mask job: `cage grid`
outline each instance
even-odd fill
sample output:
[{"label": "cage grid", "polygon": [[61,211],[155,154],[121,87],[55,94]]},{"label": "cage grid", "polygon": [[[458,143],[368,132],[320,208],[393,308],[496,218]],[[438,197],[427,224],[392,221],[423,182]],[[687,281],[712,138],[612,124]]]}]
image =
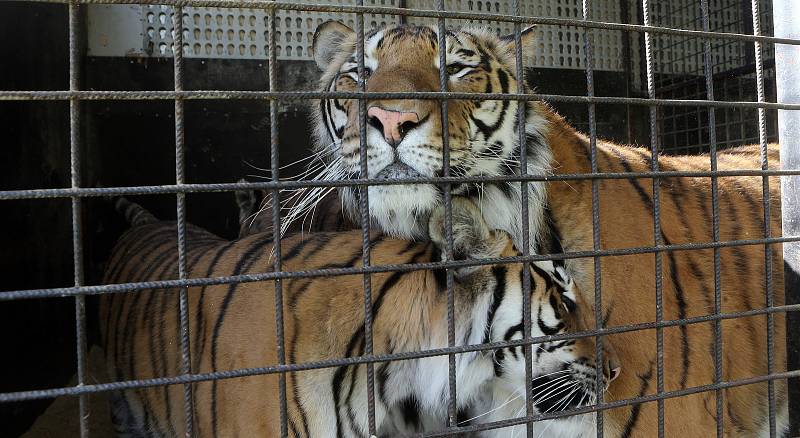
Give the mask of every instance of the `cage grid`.
[{"label": "cage grid", "polygon": [[[249,1],[167,0],[140,1],[148,24],[149,15],[171,30],[142,30],[157,45],[159,54],[173,56],[173,91],[102,91],[80,90],[80,31],[83,8],[95,2],[88,0],[68,0],[69,16],[69,90],[43,91],[0,91],[0,100],[66,100],[70,104],[70,188],[0,191],[0,200],[67,198],[71,199],[74,287],[4,291],[0,295],[0,301],[53,297],[75,297],[78,385],[44,390],[0,393],[0,403],[74,395],[80,399],[81,437],[88,436],[86,395],[95,392],[168,385],[184,385],[185,430],[192,436],[192,382],[269,374],[280,375],[281,435],[287,436],[286,372],[365,363],[368,370],[369,433],[375,436],[374,363],[444,355],[449,357],[448,429],[423,435],[438,436],[526,424],[528,436],[533,436],[532,422],[584,413],[597,413],[597,436],[603,437],[603,411],[613,408],[651,402],[657,402],[659,437],[664,436],[664,400],[712,391],[720,401],[723,389],[763,382],[769,385],[770,437],[776,437],[774,380],[800,378],[800,370],[773,372],[773,315],[800,311],[800,304],[773,305],[771,292],[772,270],[770,252],[774,244],[800,242],[800,236],[770,236],[769,176],[800,176],[797,169],[769,170],[766,149],[769,136],[766,109],[800,110],[800,104],[767,102],[762,44],[800,45],[800,40],[762,35],[760,0],[751,0],[752,32],[720,32],[712,18],[719,11],[728,13],[720,0],[687,1],[680,11],[699,8],[700,18],[675,28],[650,21],[654,15],[649,0],[641,0],[644,25],[605,22],[590,0],[582,0],[571,19],[521,15],[521,3],[515,0],[507,13],[498,8],[455,13],[441,0],[432,8],[402,8],[392,0],[388,6],[365,5],[363,0],[352,6]],[[449,100],[461,98],[522,101],[547,100],[586,103],[589,116],[591,173],[543,176],[520,174],[500,178],[450,176],[448,137],[444,132],[443,176],[435,178],[407,178],[389,181],[364,178],[347,181],[281,181],[279,177],[277,102],[327,97],[359,100],[360,166],[366,175],[366,99],[381,98],[438,100],[446,119]],[[511,27],[519,44],[522,24],[541,24],[582,29],[576,49],[583,61],[574,65],[586,73],[586,96],[556,96],[524,93],[522,89],[508,94],[448,92],[445,71],[441,70],[439,92],[376,93],[364,91],[364,18],[370,14],[395,15],[396,19],[435,19],[442,48],[447,19],[497,21]],[[276,233],[274,272],[209,278],[188,278],[186,271],[186,193],[251,189],[270,190],[276,197],[280,189],[306,187],[338,187],[348,185],[361,189],[360,209],[363,238],[363,266],[288,273],[281,270],[280,236]],[[535,414],[531,397],[526,397],[526,415],[515,419],[474,426],[458,426],[456,419],[455,354],[522,345],[530,378],[532,345],[547,341],[605,336],[654,328],[657,332],[657,394],[608,402],[600,398],[594,405],[553,413]],[[530,305],[522,306],[526,333],[523,340],[464,346],[455,345],[454,326],[453,271],[456,267],[523,262],[564,259],[591,258],[595,261],[594,331],[531,338]],[[592,179],[592,250],[545,255],[531,254],[526,241],[521,256],[454,262],[450,186],[457,182],[520,181],[525,200],[528,182],[584,180]],[[86,381],[86,296],[165,288],[179,289],[181,375],[146,379],[93,384]],[[82,202],[87,197],[159,193],[175,195],[178,230],[179,279],[118,284],[84,285]],[[174,100],[175,148],[175,185],[96,188],[81,186],[81,102],[88,100],[158,100]],[[258,281],[274,281],[279,364],[271,366],[193,374],[189,353],[188,287]],[[184,106],[187,99],[257,99],[269,102],[272,180],[258,183],[186,184]],[[361,273],[364,279],[365,352],[363,356],[296,364],[285,363],[281,281],[286,279]],[[276,75],[280,24],[279,13],[326,12],[355,14],[359,84],[358,92],[279,92]],[[187,39],[196,38],[192,25],[194,7],[217,7],[222,4],[230,8],[264,10],[265,46],[239,48],[238,55],[265,56],[269,61],[269,91],[259,92],[202,90],[184,91],[184,54],[197,53]],[[409,353],[377,355],[372,353],[371,274],[440,268],[447,272],[448,347]],[[384,184],[425,184],[442,184],[445,194],[447,259],[443,262],[377,266],[370,264],[370,225],[366,187]],[[655,321],[603,328],[600,271],[603,257],[654,253],[656,261]],[[653,246],[619,249],[601,249],[599,234],[599,180],[632,178],[653,180]],[[597,162],[596,105],[609,103],[648,106],[651,139],[651,170],[643,172],[599,173]],[[660,258],[665,251],[712,249],[714,253],[714,314],[677,320],[663,319]],[[666,243],[660,237],[660,179],[676,177],[709,177],[712,182],[712,242]],[[647,98],[596,97],[594,82],[596,36],[608,30],[643,33]],[[666,392],[664,384],[663,328],[711,322],[715,325],[715,383]],[[765,307],[746,311],[721,312],[720,249],[744,245],[765,246]],[[764,314],[768,320],[768,374],[731,381],[721,380],[721,321]],[[731,176],[760,176],[763,182],[764,238],[741,240],[720,240],[717,178]],[[697,132],[697,142],[709,145],[710,171],[662,171],[657,160],[664,135],[675,135],[673,131],[659,132],[659,109],[702,107],[696,118],[709,120],[704,133]],[[741,119],[728,120],[728,110],[755,109],[761,156],[761,170],[719,171],[716,166],[716,151],[725,141],[718,138],[719,132]],[[717,94],[729,91],[715,86],[715,72],[737,62],[748,45],[752,44],[755,81],[756,101],[719,101]],[[658,95],[657,73],[668,73],[656,67],[662,56],[690,67],[705,82],[694,86],[692,95]],[[678,61],[666,39],[697,39],[690,47],[701,55]],[[280,205],[273,203],[273,228],[280,229]],[[722,436],[722,403],[717,403],[717,435]],[[516,44],[517,74],[523,78],[521,49]],[[528,239],[527,203],[523,203],[523,236]],[[530,278],[524,275],[523,297],[530,299]],[[223,32],[222,38],[234,39],[239,33]],[[525,138],[524,126],[519,125],[520,140]],[[123,4],[127,1],[106,0],[107,4]],[[718,46],[711,41],[731,40]],[[603,355],[598,341],[596,355]],[[230,15],[242,27],[239,16]],[[172,22],[171,15],[185,18]],[[227,45],[223,52],[232,55]]]},{"label": "cage grid", "polygon": [[[668,36],[658,40],[658,74],[655,79],[658,96],[669,99],[702,99],[707,96],[706,88],[712,87],[718,100],[757,100],[755,93],[757,87],[753,43],[716,39],[712,40],[710,51],[711,72],[713,80],[709,83],[705,82],[703,40],[676,36]],[[666,108],[659,113],[659,125],[662,150],[669,153],[708,153],[710,144],[707,111],[703,108]],[[719,112],[716,118],[717,144],[724,148],[759,141],[756,112],[738,108],[731,108]],[[752,33],[754,28],[750,3],[738,0],[714,0],[708,7],[709,22],[705,29],[714,32]],[[657,5],[664,12],[655,18],[656,22],[671,27],[700,30],[704,25],[696,14],[691,14],[700,8],[701,0],[684,0]],[[765,92],[774,100],[775,96],[774,73],[774,58],[768,49],[765,54],[764,67],[768,72]],[[759,21],[763,22],[764,32],[771,35],[772,12],[771,2],[761,0],[758,6]],[[773,142],[777,137],[777,119],[773,115],[767,120],[767,138]]]}]

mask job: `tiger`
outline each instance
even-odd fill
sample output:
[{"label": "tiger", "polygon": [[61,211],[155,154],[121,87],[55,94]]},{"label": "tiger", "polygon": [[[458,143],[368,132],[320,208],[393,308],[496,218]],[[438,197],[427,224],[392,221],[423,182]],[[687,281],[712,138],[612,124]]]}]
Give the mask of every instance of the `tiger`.
[{"label": "tiger", "polygon": [[[532,253],[585,252],[597,248],[611,254],[596,261],[593,257],[567,257],[567,269],[591,304],[600,301],[598,326],[616,327],[657,321],[656,288],[660,291],[662,320],[671,321],[713,315],[718,305],[722,313],[758,310],[770,299],[775,306],[784,304],[781,245],[741,244],[723,247],[675,248],[687,243],[756,239],[781,236],[780,183],[776,177],[722,175],[713,182],[706,176],[652,178],[619,174],[658,171],[710,171],[711,156],[652,155],[650,149],[592,138],[579,132],[544,101],[449,99],[446,131],[440,102],[432,99],[366,99],[364,124],[367,174],[361,174],[361,135],[358,100],[324,95],[310,109],[315,128],[315,153],[326,161],[332,180],[430,178],[444,175],[443,131],[448,136],[450,177],[506,177],[498,182],[455,182],[450,185],[451,196],[469,198],[479,206],[489,227],[506,231],[517,246]],[[676,398],[682,390],[785,371],[785,315],[772,314],[774,367],[769,369],[767,349],[768,318],[764,313],[721,321],[720,360],[716,359],[715,320],[663,326],[663,356],[657,355],[658,330],[622,331],[609,337],[627,371],[608,388],[613,401],[662,393],[665,436],[704,437],[716,433],[718,410],[724,437],[761,437],[769,435],[769,383],[721,388],[719,407],[716,391],[704,390]],[[360,72],[355,31],[333,20],[317,27],[312,47],[314,59],[322,71],[319,88],[323,92],[440,92],[440,73],[446,76],[446,91],[456,93],[530,93],[534,86],[518,76],[515,49],[529,54],[537,42],[535,27],[524,28],[519,36],[501,36],[478,27],[448,28],[443,36],[446,65],[439,66],[439,30],[435,27],[402,24],[374,29],[363,34],[363,68]],[[424,241],[426,218],[445,201],[441,183],[371,185],[366,193],[372,227],[390,235]],[[658,435],[659,403],[632,403],[604,412],[604,437],[649,437]],[[717,170],[762,169],[760,145],[716,150]],[[773,380],[777,433],[787,430],[788,418],[786,380]],[[359,218],[360,189],[346,186],[339,189],[343,214],[351,218]],[[525,173],[539,178],[526,181],[528,224],[523,226],[522,183],[508,179],[520,174],[521,150],[525,155]],[[779,145],[768,144],[764,156],[770,169],[780,168]],[[616,174],[613,178],[565,178],[570,175],[590,174],[595,171]],[[597,210],[593,210],[593,182],[597,189]],[[771,268],[771,290],[767,290],[768,264]],[[719,277],[715,278],[715,260],[719,260]],[[715,284],[719,286],[720,300],[716,301]]]},{"label": "tiger", "polygon": [[[260,281],[188,288],[188,322],[191,372],[196,374],[278,365],[274,289]],[[366,351],[364,277],[360,275],[281,279],[285,364],[320,364],[332,360],[363,356]],[[110,378],[113,382],[180,375],[178,290],[147,290],[101,297],[99,321]],[[448,346],[446,273],[441,269],[371,274],[373,355],[432,351]],[[286,373],[286,431],[289,437],[369,437],[367,365],[346,363],[326,368],[315,367]],[[525,270],[520,263],[453,267],[455,346],[522,340],[522,283]],[[276,373],[192,383],[194,437],[281,437],[279,377]],[[595,363],[596,340],[592,337],[560,338],[533,345],[531,356],[535,408],[546,414],[585,406],[622,373],[613,348],[602,341],[603,365]],[[448,359],[447,355],[374,363],[374,419],[380,436],[389,436],[391,431],[422,430],[421,418],[446,419],[448,410]],[[178,276],[177,233],[175,222],[161,221],[135,203],[120,197],[115,204],[133,226],[120,238],[111,255],[105,277],[106,284],[170,279]],[[503,406],[489,405],[484,413],[495,419],[507,406],[525,407],[525,358],[522,344],[456,354],[456,407],[463,412],[495,386],[519,393]],[[272,233],[258,233],[228,242],[198,227],[186,223],[186,260],[189,279],[272,272]],[[529,264],[532,337],[587,331],[592,318],[564,267],[546,260]],[[184,437],[183,386],[133,388],[115,393],[112,404],[113,423],[119,436]],[[352,232],[295,234],[280,240],[283,271],[361,267],[363,233]],[[452,248],[455,261],[519,256],[507,232],[491,230],[473,201],[461,198],[452,204]],[[445,261],[444,209],[438,209],[429,217],[430,242],[413,242],[373,233],[370,241],[372,266]],[[593,423],[589,413],[577,417],[548,420],[547,428],[570,430]],[[460,425],[483,419],[461,417]],[[602,370],[600,389],[596,369]]]}]

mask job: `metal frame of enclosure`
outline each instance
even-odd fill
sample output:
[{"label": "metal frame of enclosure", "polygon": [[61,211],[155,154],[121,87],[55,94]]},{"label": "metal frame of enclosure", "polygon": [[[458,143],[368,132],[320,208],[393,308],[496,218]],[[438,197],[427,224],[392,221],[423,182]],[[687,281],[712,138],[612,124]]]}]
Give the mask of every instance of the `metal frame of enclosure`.
[{"label": "metal frame of enclosure", "polygon": [[[525,424],[530,438],[534,421],[597,411],[597,437],[603,437],[603,410],[649,402],[658,403],[659,436],[664,436],[664,400],[704,392],[717,393],[717,436],[723,436],[721,392],[726,388],[763,382],[769,382],[770,436],[776,437],[774,380],[790,380],[790,416],[794,422],[791,437],[800,434],[800,305],[800,281],[793,272],[800,272],[800,203],[800,95],[797,69],[781,62],[800,58],[800,24],[776,23],[776,36],[762,35],[758,0],[752,0],[752,34],[714,32],[709,29],[709,0],[700,0],[701,31],[651,26],[649,0],[641,0],[643,25],[595,21],[589,14],[591,0],[582,0],[582,17],[566,18],[527,17],[518,13],[508,14],[445,11],[443,0],[438,0],[436,10],[365,6],[363,0],[352,6],[253,0],[51,0],[69,7],[69,89],[52,91],[0,91],[0,100],[70,101],[71,186],[62,188],[0,191],[0,200],[71,198],[74,287],[0,292],[0,301],[69,296],[75,299],[78,385],[53,389],[0,393],[0,403],[67,396],[80,398],[81,437],[88,437],[87,397],[89,393],[165,385],[183,385],[187,436],[193,436],[192,383],[264,374],[280,374],[281,430],[287,436],[285,372],[358,364],[367,366],[370,434],[375,435],[374,367],[376,363],[444,355],[449,356],[449,428],[424,436],[436,436]],[[497,178],[450,176],[447,124],[443,124],[444,168],[441,178],[418,178],[393,181],[362,179],[347,181],[284,181],[279,179],[277,103],[326,97],[357,99],[359,103],[362,174],[366,174],[366,99],[379,98],[438,100],[446,119],[449,99],[540,100],[586,104],[588,110],[592,173],[539,176],[525,174],[525,153],[520,153],[522,174]],[[377,266],[370,263],[367,185],[435,183],[444,188],[449,260],[452,260],[452,225],[450,221],[450,186],[454,183],[490,181],[519,181],[523,189],[523,236],[528,237],[527,182],[592,180],[594,250],[550,255],[530,254],[527,243],[522,256],[502,259]],[[444,45],[444,29],[449,19],[487,20],[511,23],[517,33],[517,76],[523,77],[520,29],[533,23],[582,28],[585,60],[586,93],[582,96],[527,94],[520,89],[508,94],[472,94],[448,92],[445,70],[440,71],[440,92],[372,93],[364,92],[364,14],[372,13],[437,19],[441,49]],[[82,9],[92,3],[169,5],[180,18],[184,7],[262,8],[269,16],[269,91],[184,90],[183,20],[174,20],[174,89],[170,91],[94,91],[81,89],[81,61]],[[185,253],[186,193],[252,189],[271,190],[276,200],[279,190],[303,187],[333,187],[355,185],[361,190],[361,221],[363,233],[363,267],[294,272],[281,270],[280,244],[275,246],[274,272],[211,278],[188,278]],[[530,374],[531,344],[563,339],[601,336],[655,328],[657,347],[657,393],[643,397],[611,401],[598,400],[594,405],[562,412],[535,414],[532,397],[527,397],[525,415],[513,420],[461,427],[456,424],[455,356],[460,353],[522,345]],[[455,347],[452,269],[459,266],[593,257],[595,280],[594,300],[596,331],[531,338],[530,279],[523,284],[525,340]],[[175,194],[178,230],[179,279],[119,284],[88,285],[84,283],[82,205],[86,197],[138,194]],[[179,290],[181,374],[151,379],[94,384],[87,381],[87,346],[85,296],[132,292],[153,288]],[[81,103],[88,100],[174,100],[175,168],[174,185],[88,188],[81,185]],[[191,369],[188,310],[188,286],[270,281],[275,285],[278,365],[198,374]],[[196,99],[260,100],[269,105],[272,180],[258,183],[186,184],[184,177],[184,103]],[[365,355],[312,363],[286,364],[283,335],[282,279],[363,273]],[[275,13],[280,10],[354,14],[360,92],[279,91],[276,86]],[[372,354],[372,273],[447,268],[449,347],[441,349],[390,355]],[[605,329],[601,312],[600,267],[604,256],[654,254],[656,260],[655,321]],[[653,183],[653,245],[645,247],[609,250],[599,247],[599,179],[650,179]],[[652,157],[651,171],[631,173],[600,173],[597,168],[595,114],[597,104],[622,104],[648,108]],[[663,319],[660,260],[665,251],[714,249],[714,314],[678,320]],[[660,238],[659,180],[668,177],[709,177],[712,182],[713,241],[666,245]],[[643,35],[647,97],[596,97],[591,32],[602,29]],[[712,322],[716,333],[714,384],[673,391],[664,390],[663,332],[664,328]],[[658,162],[659,142],[657,110],[661,107],[700,107],[708,120],[710,171],[660,171]],[[705,94],[702,99],[663,99],[656,96],[653,65],[655,34],[697,39],[703,43]],[[721,313],[720,248],[759,244],[765,247],[766,286],[763,307],[736,313]],[[769,374],[743,380],[723,381],[721,321],[763,314],[768,318]],[[748,240],[720,241],[717,177],[760,176],[763,181],[764,237]],[[726,108],[757,109],[761,170],[717,171],[716,112]],[[717,101],[714,95],[711,40],[753,43],[757,101]],[[768,169],[766,110],[779,110],[783,170]],[[770,206],[768,185],[770,176],[780,176],[783,182],[783,237],[771,236],[769,226]],[[783,267],[770,265],[773,244],[784,244],[786,265],[786,305],[774,306],[771,293],[773,272]],[[764,94],[763,44],[775,44],[779,102],[768,102]],[[788,372],[773,372],[772,348],[775,342],[788,342]],[[786,312],[788,339],[773,339],[773,317]],[[791,15],[792,0],[773,0],[775,14]],[[273,203],[274,230],[281,229],[280,204]],[[525,144],[524,125],[519,126],[520,143]],[[440,50],[440,62],[444,65],[444,50]],[[603,355],[598,341],[597,356]],[[513,6],[519,12],[519,0]]]}]

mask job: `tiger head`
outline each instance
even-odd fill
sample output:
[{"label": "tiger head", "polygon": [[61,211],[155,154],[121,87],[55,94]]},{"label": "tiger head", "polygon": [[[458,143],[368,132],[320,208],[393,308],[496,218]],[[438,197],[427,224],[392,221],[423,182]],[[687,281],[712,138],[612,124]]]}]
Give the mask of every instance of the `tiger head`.
[{"label": "tiger head", "polygon": [[[601,341],[602,365],[598,367],[596,358],[597,344],[594,335],[574,338],[558,338],[531,346],[531,397],[537,413],[552,413],[591,405],[619,374],[621,369],[616,353],[605,338]],[[585,301],[576,284],[561,262],[536,261],[529,264],[531,333],[532,338],[573,334],[590,330],[595,327],[592,305]],[[492,291],[485,316],[480,309],[477,313],[485,324],[480,343],[493,343],[523,340],[524,329],[523,309],[523,266],[519,263],[475,267],[458,267],[453,274],[456,284],[468,281],[480,283],[456,290],[465,291]],[[454,259],[488,259],[520,255],[507,232],[491,229],[484,221],[482,212],[476,204],[462,196],[452,199],[452,250]],[[495,376],[491,382],[492,406],[482,406],[475,413],[478,417],[495,421],[525,416],[526,366],[523,345],[495,349],[490,354]],[[429,234],[434,244],[443,249],[447,247],[443,208],[437,207],[432,213],[429,225]],[[565,436],[581,436],[574,427],[593,427],[591,422],[580,422],[572,418],[552,420],[556,425],[549,430],[571,431]],[[597,368],[602,371],[598,380]]]},{"label": "tiger head", "polygon": [[[605,338],[601,343],[603,362],[599,368],[596,358],[596,341],[594,337],[581,337],[574,339],[564,339],[535,344],[531,346],[532,379],[530,396],[537,414],[549,414],[592,405],[620,373],[621,366],[614,350]],[[595,327],[592,308],[582,297],[574,280],[559,263],[551,261],[539,261],[531,263],[531,304],[532,338],[588,331]],[[498,421],[526,416],[525,396],[526,364],[521,346],[495,350],[495,380],[492,386],[492,405],[489,421]],[[506,301],[498,310],[492,326],[491,341],[496,342],[518,340],[524,338],[519,307],[520,302]],[[594,431],[593,413],[574,416],[562,417],[537,423],[534,430],[549,429],[553,436],[588,436],[583,433]],[[493,431],[500,436],[508,436],[507,428]],[[602,374],[598,381],[598,367]]]},{"label": "tiger head", "polygon": [[[518,105],[523,105],[527,138],[542,138],[546,124],[540,112],[534,110],[539,103],[524,104],[513,100],[486,100],[464,99],[447,101],[447,126],[443,122],[441,101],[426,99],[369,99],[363,105],[365,120],[359,124],[360,105],[358,99],[322,98],[314,106],[318,155],[326,162],[319,179],[348,179],[369,178],[391,180],[443,176],[443,130],[448,138],[451,176],[461,177],[509,175],[518,172],[519,138]],[[323,71],[320,88],[324,92],[357,92],[362,88],[368,92],[440,92],[440,68],[446,72],[446,91],[460,93],[513,93],[524,90],[516,75],[515,37],[501,37],[481,29],[468,28],[446,31],[446,65],[440,66],[438,29],[426,26],[400,25],[369,31],[364,36],[364,77],[359,77],[355,32],[341,23],[330,21],[319,26],[314,36],[313,51],[316,62]],[[368,191],[370,219],[386,233],[408,238],[424,236],[428,216],[443,200],[441,186],[433,184],[371,185]],[[451,193],[497,200],[513,198],[519,206],[519,183],[453,184]],[[358,217],[358,188],[340,188],[343,208],[354,218]],[[528,154],[528,169],[544,169],[550,162],[548,148],[534,148]],[[491,226],[500,225],[491,214],[512,215],[503,204],[486,215]],[[360,158],[362,140],[366,147],[367,172],[363,175]],[[529,27],[520,35],[523,47],[531,43],[533,33]],[[533,187],[532,198],[544,190]]]}]

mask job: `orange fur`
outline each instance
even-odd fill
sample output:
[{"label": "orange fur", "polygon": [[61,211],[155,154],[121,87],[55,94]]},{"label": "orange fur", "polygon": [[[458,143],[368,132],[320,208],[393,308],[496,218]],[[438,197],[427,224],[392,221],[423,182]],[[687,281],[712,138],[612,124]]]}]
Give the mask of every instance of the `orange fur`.
[{"label": "orange fur", "polygon": [[[205,373],[259,367],[272,367],[279,364],[273,281],[188,288],[188,314],[192,373]],[[281,281],[285,364],[302,364],[365,355],[363,274],[341,276],[285,279]],[[144,290],[102,297],[99,315],[110,376],[113,382],[180,375],[178,290]],[[379,355],[442,348],[448,346],[447,295],[435,271],[372,273],[373,353]],[[279,374],[266,375],[192,383],[195,436],[202,437],[256,436],[275,437],[280,435]],[[366,428],[366,366],[359,364],[286,373],[288,434],[292,437],[334,436],[340,420],[345,424],[342,396],[353,407],[360,427]],[[121,237],[112,255],[104,282],[110,284],[168,279],[177,277],[176,231],[174,222],[153,222],[134,227]],[[187,224],[187,262],[189,279],[271,272],[273,267],[271,233],[254,234],[230,243],[196,227]],[[182,385],[131,389],[117,395],[113,409],[118,430],[172,437],[184,435],[183,389]],[[290,272],[362,266],[362,232],[298,234],[281,240],[282,271]],[[509,291],[500,296],[520,294],[521,265],[515,263],[495,272],[495,265],[457,269],[454,285],[456,331],[483,335],[484,330],[464,330],[464,324],[471,324],[476,302],[486,303],[501,283]],[[472,258],[518,256],[506,232],[490,232],[473,206],[468,225],[454,226],[455,247]],[[444,231],[436,231],[438,245],[409,242],[372,235],[371,264],[375,266],[437,261]],[[560,330],[581,331],[587,327],[588,312],[560,312],[565,306],[546,280],[531,269],[532,302],[555,306],[563,321]],[[384,400],[383,380],[403,366],[440,367],[438,375],[447,377],[447,358],[437,358],[375,363],[376,400]],[[589,336],[565,346],[576,359],[588,360],[595,355],[595,339]],[[613,351],[606,349],[604,372],[617,368]],[[376,401],[378,426],[386,417],[386,407]],[[441,213],[430,223],[433,231],[444,225]],[[486,380],[492,377],[491,361],[486,362]],[[577,308],[589,309],[576,293]],[[454,213],[454,221],[460,225],[465,216]],[[362,436],[349,433],[344,424],[344,436]]]},{"label": "orange fur", "polygon": [[[598,179],[600,248],[604,250],[712,242],[712,183],[710,177],[676,177],[660,179],[659,199],[661,236],[654,236],[653,179]],[[548,229],[542,204],[547,203],[551,219],[566,252],[592,250],[592,182],[588,179],[529,184],[532,241],[547,244]],[[655,321],[656,257],[651,253],[600,258],[602,313],[609,327]],[[376,68],[365,84],[369,91],[437,91],[438,47],[417,36],[425,31],[413,26],[388,27],[376,35],[391,35],[393,47],[367,54]],[[526,150],[529,174],[578,174],[591,172],[589,138],[577,132],[542,102],[527,103]],[[714,314],[714,249],[661,252],[660,280],[665,321]],[[664,391],[676,391],[715,383],[714,322],[664,328]],[[510,40],[472,29],[461,29],[447,35],[447,56],[464,49],[481,52],[483,62],[466,77],[449,77],[448,92],[514,92],[517,87],[514,58],[509,58]],[[450,169],[462,169],[476,161],[492,164],[488,157],[480,157],[483,137],[491,138],[507,150],[518,150],[518,132],[502,133],[516,118],[516,103],[483,102],[484,110],[494,107],[495,118],[506,117],[505,122],[489,133],[473,120],[477,106],[465,100],[449,101]],[[719,248],[722,313],[760,309],[766,304],[765,249],[763,244]],[[718,177],[719,241],[763,238],[762,177]],[[767,374],[767,315],[722,320],[722,382]],[[625,370],[613,384],[606,399],[616,401],[657,392],[656,330],[647,330],[610,336]],[[442,145],[439,107],[427,100],[405,100],[388,108],[432,115],[431,135],[408,146],[407,157],[399,155],[403,142],[389,150],[376,136],[367,143],[369,165],[377,170],[399,161],[427,177],[441,170]],[[724,433],[729,437],[763,436],[767,426],[767,383],[722,390]],[[716,393],[706,391],[690,396],[665,400],[666,436],[706,437],[716,433]],[[424,199],[419,195],[427,186],[376,188],[374,192],[391,198],[391,204],[369,194],[372,217],[386,232],[415,237],[413,219],[393,221],[374,213],[375,206],[407,218],[406,211],[423,212],[444,202],[435,194]],[[521,216],[509,206],[521,204],[512,187],[479,183],[472,192],[454,184],[453,194],[465,194],[480,202],[491,225],[509,232],[519,245],[522,241]],[[606,412],[606,437],[656,436],[657,403],[647,403]],[[598,140],[597,156],[599,172],[650,172],[650,150]],[[719,170],[760,169],[758,146],[745,146],[718,152]],[[658,157],[660,170],[710,170],[709,155]],[[592,258],[570,260],[568,267],[591,302],[594,283]],[[777,306],[783,303],[781,245],[771,245],[772,299]],[[774,372],[785,370],[784,314],[774,314]],[[780,236],[780,185],[777,178],[769,178],[770,209],[769,228],[772,237]],[[340,150],[360,142],[357,111],[349,109]],[[319,64],[327,69],[322,81],[323,88],[353,52],[353,42],[339,46],[339,61]],[[508,166],[471,174],[489,177],[518,173],[517,156],[507,153],[501,157]],[[786,393],[784,380],[774,382],[779,428],[786,423]],[[778,145],[768,146],[769,167],[779,168]],[[419,165],[412,152],[432,148],[430,160]],[[348,77],[337,85],[354,90],[355,81]],[[336,136],[319,123],[320,132]],[[349,148],[356,162],[359,148]],[[495,119],[484,113],[484,125]],[[477,160],[463,160],[472,151]],[[367,101],[367,105],[387,105],[383,102]],[[507,76],[504,88],[498,79]]]},{"label": "orange fur", "polygon": [[[653,179],[637,179],[603,179],[598,181],[601,249],[653,247]],[[655,321],[655,254],[633,255],[600,258],[603,308],[608,327]],[[714,249],[663,252],[661,272],[664,321],[714,314]],[[712,243],[711,178],[707,177],[662,179],[659,190],[662,244]],[[675,391],[714,383],[714,322],[664,328],[664,391]],[[766,305],[764,244],[720,248],[722,313],[758,309]],[[718,177],[720,241],[763,238],[762,177]],[[722,321],[722,382],[767,374],[767,317],[763,315]],[[656,330],[645,330],[610,336],[626,372],[609,388],[610,399],[617,400],[656,393]],[[561,235],[565,251],[592,250],[592,230],[591,181],[549,182],[548,193],[553,220]],[[724,433],[728,437],[762,436],[767,425],[767,383],[730,388],[723,391]],[[716,427],[716,392],[703,392],[695,395],[665,400],[665,436],[702,437],[712,435]],[[558,116],[551,112],[548,142],[553,151],[555,174],[590,173],[589,139],[573,130]],[[656,435],[657,403],[650,403],[608,411],[606,417],[607,436],[651,437]],[[645,172],[650,170],[650,151],[601,141],[596,145],[599,172]],[[747,146],[718,152],[718,170],[759,169],[759,147]],[[708,155],[674,157],[662,155],[658,158],[659,170],[709,171],[711,162]],[[785,371],[784,315],[774,314],[774,372]],[[772,245],[772,295],[775,305],[783,304],[781,245]],[[780,236],[780,184],[778,178],[769,178],[771,237]],[[591,296],[594,269],[592,259],[576,259],[569,263],[583,290]],[[786,398],[785,381],[775,381],[777,412],[785,420]],[[768,146],[770,168],[779,168],[778,145]]]}]

